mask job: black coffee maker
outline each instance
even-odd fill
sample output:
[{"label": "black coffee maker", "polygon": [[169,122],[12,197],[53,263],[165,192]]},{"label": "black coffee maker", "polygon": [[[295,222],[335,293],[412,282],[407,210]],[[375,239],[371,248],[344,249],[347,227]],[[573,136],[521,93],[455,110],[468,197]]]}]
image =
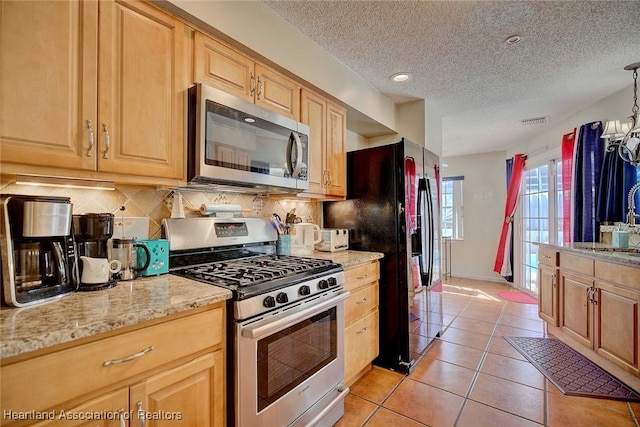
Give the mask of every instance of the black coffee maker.
[{"label": "black coffee maker", "polygon": [[72,230],[72,205],[69,198],[57,197],[13,195],[2,195],[0,214],[0,252],[2,263],[3,302],[18,307],[27,306],[57,298],[77,290],[78,282],[77,260]]},{"label": "black coffee maker", "polygon": [[[112,237],[114,228],[114,215],[110,213],[89,213],[80,215],[73,215],[73,223],[75,236],[78,252],[78,258],[82,257],[99,258],[108,258],[108,240]],[[104,283],[91,283],[91,284],[80,282],[80,286],[79,290],[84,291],[105,289],[115,285],[115,280],[110,280]],[[80,277],[82,277],[83,264],[79,262]]]}]

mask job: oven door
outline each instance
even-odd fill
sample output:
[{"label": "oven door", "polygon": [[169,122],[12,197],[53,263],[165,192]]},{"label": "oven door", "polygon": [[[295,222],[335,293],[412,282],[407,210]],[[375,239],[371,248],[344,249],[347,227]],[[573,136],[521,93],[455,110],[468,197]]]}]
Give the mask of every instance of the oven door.
[{"label": "oven door", "polygon": [[343,400],[349,389],[342,384],[344,379],[344,301],[350,294],[340,290],[336,293],[328,293],[319,298],[312,298],[291,309],[256,321],[236,325],[236,390],[236,426],[333,425],[343,413]]}]

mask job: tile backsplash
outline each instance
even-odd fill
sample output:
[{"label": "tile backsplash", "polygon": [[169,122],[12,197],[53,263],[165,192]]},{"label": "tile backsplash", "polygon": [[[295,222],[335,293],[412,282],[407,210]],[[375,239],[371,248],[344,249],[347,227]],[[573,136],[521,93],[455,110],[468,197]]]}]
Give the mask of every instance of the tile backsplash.
[{"label": "tile backsplash", "polygon": [[[161,238],[161,219],[170,217],[173,200],[173,190],[157,190],[149,187],[118,185],[114,191],[56,187],[18,185],[13,181],[2,179],[0,183],[0,193],[8,194],[46,195],[71,198],[74,214],[97,213],[112,213],[117,217],[149,217],[149,238]],[[295,208],[295,214],[306,222],[318,223],[319,202],[300,199],[250,195],[231,193],[211,193],[184,191],[182,193],[185,216],[201,216],[199,209],[202,204],[238,204],[243,208],[242,216],[271,218],[274,213],[278,213],[284,220],[286,213]],[[124,213],[119,209],[124,206]]]}]

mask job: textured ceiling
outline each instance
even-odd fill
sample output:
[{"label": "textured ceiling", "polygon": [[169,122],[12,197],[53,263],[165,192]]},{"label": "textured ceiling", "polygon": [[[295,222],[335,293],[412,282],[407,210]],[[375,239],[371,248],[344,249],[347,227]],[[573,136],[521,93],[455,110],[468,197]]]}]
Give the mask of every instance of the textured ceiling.
[{"label": "textured ceiling", "polygon": [[[349,1],[281,1],[263,2],[300,31],[396,102],[424,98],[443,112],[443,155],[448,156],[502,150],[560,121],[631,84],[633,75],[623,67],[640,60],[640,1]],[[393,83],[389,76],[400,71],[410,73],[413,77],[403,84]],[[520,120],[548,116],[547,124],[522,126]],[[523,36],[519,44],[508,46],[503,41],[514,33]],[[629,113],[633,95],[629,92]]]}]

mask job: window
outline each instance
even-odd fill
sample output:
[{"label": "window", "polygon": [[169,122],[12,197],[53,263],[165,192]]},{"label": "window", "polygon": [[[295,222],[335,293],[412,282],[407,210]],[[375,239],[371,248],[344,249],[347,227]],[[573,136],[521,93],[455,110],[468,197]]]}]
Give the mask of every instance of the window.
[{"label": "window", "polygon": [[442,178],[441,198],[442,236],[459,240],[463,240],[463,188],[464,176],[446,177]]},{"label": "window", "polygon": [[554,159],[543,165],[526,170],[523,176],[523,190],[521,195],[522,219],[522,288],[534,294],[538,293],[538,279],[537,275],[538,261],[538,243],[562,244],[562,199],[561,162]]}]

